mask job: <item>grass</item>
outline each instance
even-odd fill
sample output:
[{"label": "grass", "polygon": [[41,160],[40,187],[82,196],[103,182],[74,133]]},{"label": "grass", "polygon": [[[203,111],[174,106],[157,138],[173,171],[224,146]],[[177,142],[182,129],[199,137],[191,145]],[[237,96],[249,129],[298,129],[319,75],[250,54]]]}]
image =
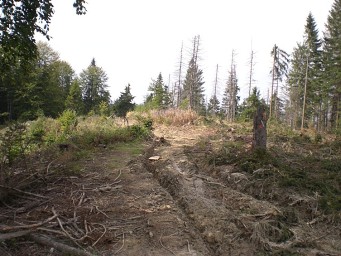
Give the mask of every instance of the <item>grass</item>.
[{"label": "grass", "polygon": [[[285,128],[274,128],[277,132],[269,132],[268,140],[270,145],[265,153],[261,154],[252,151],[246,142],[225,140],[210,154],[206,158],[207,163],[214,166],[225,165],[233,165],[235,171],[244,172],[253,175],[253,172],[261,168],[270,170],[264,177],[257,177],[257,181],[263,182],[275,188],[287,189],[291,189],[300,194],[305,194],[309,196],[318,195],[319,205],[319,209],[326,213],[336,213],[341,211],[341,142],[335,139],[331,141],[325,140],[317,140],[313,138],[313,133],[301,136],[294,132],[287,132]],[[245,132],[245,126],[241,131],[241,137]],[[221,137],[229,138],[222,133]],[[239,131],[233,136],[238,136]],[[203,142],[198,144],[199,148]]]},{"label": "grass", "polygon": [[[19,126],[15,124],[7,129],[5,135],[0,136],[0,159],[9,159],[9,164],[1,163],[0,173],[3,180],[0,183],[11,179],[16,169],[11,169],[9,165],[20,158],[25,159],[36,152],[50,151],[50,158],[54,159],[59,158],[61,162],[65,163],[75,161],[86,158],[93,150],[99,146],[103,146],[108,148],[117,146],[127,154],[133,155],[140,154],[141,150],[138,145],[142,141],[151,138],[151,130],[147,127],[137,124],[129,126],[119,126],[113,119],[109,119],[98,116],[83,117],[65,116],[66,120],[48,118],[40,116],[37,120],[26,123],[19,131]],[[57,145],[61,143],[70,145],[71,151],[65,152],[61,156]],[[69,173],[78,173],[81,169],[71,163]],[[25,167],[28,175],[30,172],[29,168]],[[69,124],[67,130],[65,126]],[[70,126],[69,119],[72,121]],[[21,150],[18,154],[19,149]]]}]

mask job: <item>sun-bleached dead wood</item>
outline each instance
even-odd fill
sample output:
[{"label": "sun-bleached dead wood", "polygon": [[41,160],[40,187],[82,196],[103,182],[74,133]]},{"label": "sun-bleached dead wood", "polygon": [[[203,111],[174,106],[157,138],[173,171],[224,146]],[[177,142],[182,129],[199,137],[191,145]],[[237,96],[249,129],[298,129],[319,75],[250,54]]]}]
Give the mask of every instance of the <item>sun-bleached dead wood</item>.
[{"label": "sun-bleached dead wood", "polygon": [[52,247],[63,253],[72,255],[81,256],[93,256],[95,255],[91,253],[77,248],[72,247],[68,245],[55,241],[51,238],[44,235],[31,234],[27,236],[29,239],[35,242],[45,246]]}]

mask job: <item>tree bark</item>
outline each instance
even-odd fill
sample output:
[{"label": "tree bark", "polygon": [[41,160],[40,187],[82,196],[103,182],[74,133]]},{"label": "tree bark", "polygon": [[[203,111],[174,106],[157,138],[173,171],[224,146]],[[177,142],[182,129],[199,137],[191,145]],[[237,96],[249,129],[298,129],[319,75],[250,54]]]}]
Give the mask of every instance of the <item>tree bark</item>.
[{"label": "tree bark", "polygon": [[266,151],[267,139],[267,128],[266,130],[267,122],[267,117],[266,112],[264,106],[258,106],[257,111],[254,117],[253,132],[253,149],[256,150]]}]

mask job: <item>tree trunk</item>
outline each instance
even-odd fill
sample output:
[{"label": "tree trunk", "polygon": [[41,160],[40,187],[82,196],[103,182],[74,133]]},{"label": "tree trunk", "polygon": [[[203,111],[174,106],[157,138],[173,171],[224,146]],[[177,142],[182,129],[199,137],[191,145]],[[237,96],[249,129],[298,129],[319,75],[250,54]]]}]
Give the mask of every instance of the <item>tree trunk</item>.
[{"label": "tree trunk", "polygon": [[266,112],[264,106],[258,106],[257,111],[254,117],[253,137],[253,145],[252,145],[254,150],[259,150],[264,151],[266,150],[267,138],[267,131],[266,127],[267,123],[267,117]]}]

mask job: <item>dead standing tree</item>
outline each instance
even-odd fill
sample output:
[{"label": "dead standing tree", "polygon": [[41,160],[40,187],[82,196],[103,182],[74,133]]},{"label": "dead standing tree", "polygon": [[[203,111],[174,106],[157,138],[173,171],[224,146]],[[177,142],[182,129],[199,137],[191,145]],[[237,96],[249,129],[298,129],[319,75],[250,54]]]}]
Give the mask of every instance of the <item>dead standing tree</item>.
[{"label": "dead standing tree", "polygon": [[259,105],[255,114],[253,122],[253,142],[252,146],[253,150],[266,151],[267,139],[267,117],[265,108],[263,105]]}]

